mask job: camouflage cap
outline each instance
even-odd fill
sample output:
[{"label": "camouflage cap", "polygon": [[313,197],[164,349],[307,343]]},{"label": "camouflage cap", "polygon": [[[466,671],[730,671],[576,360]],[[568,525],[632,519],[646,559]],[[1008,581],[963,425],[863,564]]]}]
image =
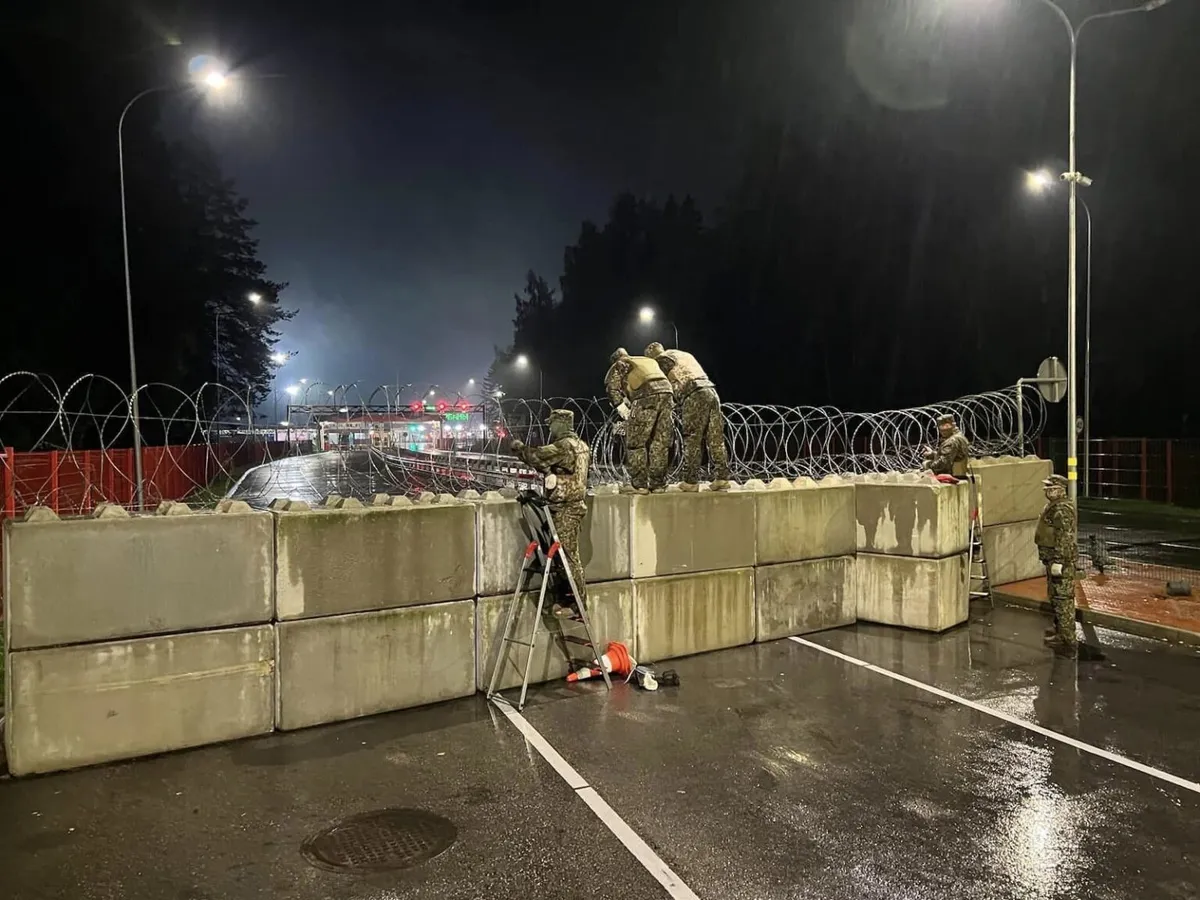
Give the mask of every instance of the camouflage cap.
[{"label": "camouflage cap", "polygon": [[615,363],[620,359],[629,355],[627,350],[622,347],[618,347],[612,354],[610,358],[610,362]]},{"label": "camouflage cap", "polygon": [[1044,487],[1049,487],[1054,486],[1061,487],[1065,489],[1068,485],[1068,481],[1066,477],[1056,474],[1052,474],[1042,482]]},{"label": "camouflage cap", "polygon": [[951,424],[951,425],[955,424],[955,417],[951,414],[945,414],[938,417],[937,422],[938,425]]},{"label": "camouflage cap", "polygon": [[564,425],[568,428],[573,428],[574,422],[574,415],[573,411],[566,409],[555,409],[550,412],[549,421],[549,425]]},{"label": "camouflage cap", "polygon": [[654,341],[647,345],[643,355],[650,358],[656,358],[664,352],[664,347],[660,342]]}]

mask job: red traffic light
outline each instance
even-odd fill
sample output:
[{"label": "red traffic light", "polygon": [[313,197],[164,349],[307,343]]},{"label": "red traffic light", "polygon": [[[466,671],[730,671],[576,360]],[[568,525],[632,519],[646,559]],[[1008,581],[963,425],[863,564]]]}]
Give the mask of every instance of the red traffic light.
[{"label": "red traffic light", "polygon": [[424,408],[423,402],[418,400],[413,402],[409,405],[410,410],[414,413],[421,413]]},{"label": "red traffic light", "polygon": [[471,407],[471,402],[464,398],[457,401],[456,406],[460,411],[470,411]]},{"label": "red traffic light", "polygon": [[438,400],[436,405],[436,409],[438,413],[444,413],[448,410],[449,404],[444,400]]}]

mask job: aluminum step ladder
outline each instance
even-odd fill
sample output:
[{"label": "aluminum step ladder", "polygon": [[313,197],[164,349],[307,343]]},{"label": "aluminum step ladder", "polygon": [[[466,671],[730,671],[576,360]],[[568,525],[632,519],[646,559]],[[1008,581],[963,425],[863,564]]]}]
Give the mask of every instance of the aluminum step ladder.
[{"label": "aluminum step ladder", "polygon": [[[533,659],[539,636],[558,638],[564,647],[575,645],[587,648],[585,657],[577,660],[580,666],[591,666],[600,655],[584,603],[580,601],[573,570],[574,562],[561,546],[547,500],[535,491],[524,491],[518,497],[520,509],[533,537],[526,547],[517,583],[495,643],[495,656],[486,697],[491,700],[497,697],[504,699],[497,688],[511,646],[524,646],[526,651],[521,689],[516,708],[519,712],[525,704]],[[547,610],[546,599],[548,586],[557,568],[564,575],[575,602],[571,614],[555,617],[558,624],[557,633],[544,625],[543,617]],[[529,584],[535,576],[541,576],[537,602],[528,640],[521,640],[514,635]],[[611,690],[611,678],[602,666],[601,673],[607,689]],[[584,634],[570,634],[567,629],[578,627]]]},{"label": "aluminum step ladder", "polygon": [[972,473],[967,476],[972,491],[970,509],[968,564],[968,586],[969,600],[987,599],[992,607],[995,607],[992,583],[989,576],[983,540],[983,520],[982,497],[977,476]]}]

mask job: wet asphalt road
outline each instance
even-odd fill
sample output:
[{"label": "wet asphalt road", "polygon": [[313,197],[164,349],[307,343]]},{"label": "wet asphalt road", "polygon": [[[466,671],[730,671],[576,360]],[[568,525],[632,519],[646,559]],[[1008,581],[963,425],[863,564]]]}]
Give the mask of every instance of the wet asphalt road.
[{"label": "wet asphalt road", "polygon": [[326,452],[302,456],[287,457],[250,470],[236,485],[230,496],[247,501],[252,507],[265,508],[277,497],[305,501],[315,505],[331,492],[367,501],[377,493],[415,493],[429,486],[429,479],[422,479],[420,475],[386,463],[381,456],[366,451]]},{"label": "wet asphalt road", "polygon": [[[1200,795],[789,640],[677,660],[682,686],[654,694],[553,684],[534,691],[524,715],[699,897],[711,900],[954,898],[1194,898],[1200,895]],[[42,898],[203,900],[369,898],[647,898],[668,896],[512,726],[478,699],[92,770],[0,784],[0,872],[5,900]],[[815,642],[1190,780],[1200,779],[1200,653],[1100,630],[1109,658],[1101,664],[1057,661],[1041,647],[1042,618],[1028,611],[981,611],[973,625],[941,636],[863,625],[808,637]],[[459,827],[457,844],[416,869],[369,876],[338,875],[311,867],[297,852],[301,841],[339,816],[385,806],[420,807],[450,817]]]},{"label": "wet asphalt road", "polygon": [[1080,508],[1079,539],[1081,552],[1086,554],[1088,535],[1096,533],[1104,538],[1111,556],[1119,562],[1200,571],[1200,511],[1193,517],[1156,515],[1115,509],[1086,508]]}]

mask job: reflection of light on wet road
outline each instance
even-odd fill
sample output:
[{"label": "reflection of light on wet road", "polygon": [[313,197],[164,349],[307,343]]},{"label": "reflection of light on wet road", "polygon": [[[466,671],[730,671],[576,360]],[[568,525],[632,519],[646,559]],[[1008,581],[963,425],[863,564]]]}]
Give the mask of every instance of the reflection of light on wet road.
[{"label": "reflection of light on wet road", "polygon": [[[999,825],[1000,833],[997,861],[1017,885],[1024,889],[1019,896],[1031,898],[1050,898],[1068,895],[1078,888],[1079,875],[1090,862],[1080,846],[1079,831],[1083,819],[1081,798],[1066,798],[1056,787],[1043,782],[1033,786],[1031,791]],[[1049,752],[1042,754],[1041,767],[1049,763]]]}]

